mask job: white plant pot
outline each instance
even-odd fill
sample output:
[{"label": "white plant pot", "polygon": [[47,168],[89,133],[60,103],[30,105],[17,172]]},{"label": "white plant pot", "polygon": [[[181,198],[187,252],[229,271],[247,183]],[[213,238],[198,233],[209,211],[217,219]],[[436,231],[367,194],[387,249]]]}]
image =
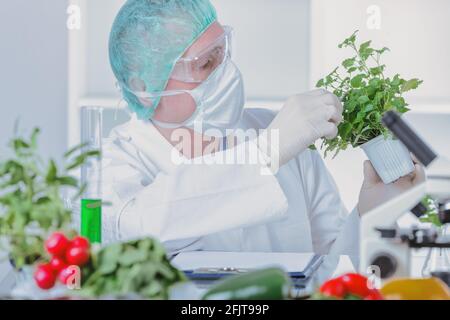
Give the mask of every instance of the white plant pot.
[{"label": "white plant pot", "polygon": [[411,156],[408,150],[401,141],[393,138],[385,138],[382,134],[361,146],[378,174],[384,183],[388,184],[395,181],[400,178],[409,174],[414,171],[414,164],[411,158]]}]

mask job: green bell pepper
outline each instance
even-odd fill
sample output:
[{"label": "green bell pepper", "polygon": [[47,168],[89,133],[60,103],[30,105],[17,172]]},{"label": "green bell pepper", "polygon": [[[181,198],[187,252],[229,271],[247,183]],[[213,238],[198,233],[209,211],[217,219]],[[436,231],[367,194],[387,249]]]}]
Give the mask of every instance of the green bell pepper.
[{"label": "green bell pepper", "polygon": [[266,269],[258,270],[231,277],[219,283],[206,292],[202,298],[204,300],[279,300],[287,298],[291,284],[290,280],[284,271],[278,268],[270,268]]}]

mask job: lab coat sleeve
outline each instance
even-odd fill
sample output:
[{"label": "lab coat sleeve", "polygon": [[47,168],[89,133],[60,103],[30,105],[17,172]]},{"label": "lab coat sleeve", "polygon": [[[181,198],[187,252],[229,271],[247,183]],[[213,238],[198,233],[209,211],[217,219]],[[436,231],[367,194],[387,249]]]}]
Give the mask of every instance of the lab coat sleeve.
[{"label": "lab coat sleeve", "polygon": [[308,150],[301,157],[309,157],[309,159],[300,159],[300,164],[311,163],[313,168],[304,167],[302,171],[306,179],[304,188],[307,192],[309,211],[309,216],[311,225],[313,241],[313,246],[316,253],[323,254],[349,255],[356,264],[359,252],[359,214],[356,208],[349,214],[341,199],[336,185],[319,154]]},{"label": "lab coat sleeve", "polygon": [[[190,243],[198,243],[199,238],[213,233],[265,223],[283,218],[287,211],[287,200],[276,178],[272,175],[263,175],[261,170],[265,168],[263,164],[213,164],[209,163],[198,164],[180,164],[175,171],[170,174],[161,173],[147,186],[131,194],[127,201],[120,201],[114,206],[118,212],[116,216],[117,236],[120,240],[124,240],[148,236],[153,236],[169,246],[171,253],[178,251]],[[244,143],[231,149],[217,153],[213,158],[218,159],[225,156],[231,152],[236,152],[235,148],[247,148],[249,143]],[[136,179],[131,175],[131,179]]]}]

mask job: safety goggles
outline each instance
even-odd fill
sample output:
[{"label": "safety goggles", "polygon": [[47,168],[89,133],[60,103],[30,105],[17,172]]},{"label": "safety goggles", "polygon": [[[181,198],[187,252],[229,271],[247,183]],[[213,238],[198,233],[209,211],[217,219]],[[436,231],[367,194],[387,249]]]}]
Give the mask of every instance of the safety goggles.
[{"label": "safety goggles", "polygon": [[232,28],[228,26],[224,26],[224,33],[206,48],[192,57],[185,57],[178,60],[174,67],[170,78],[179,81],[191,83],[200,83],[207,79],[212,72],[220,65],[224,62],[224,60],[231,57],[232,49],[231,41],[232,39]]}]

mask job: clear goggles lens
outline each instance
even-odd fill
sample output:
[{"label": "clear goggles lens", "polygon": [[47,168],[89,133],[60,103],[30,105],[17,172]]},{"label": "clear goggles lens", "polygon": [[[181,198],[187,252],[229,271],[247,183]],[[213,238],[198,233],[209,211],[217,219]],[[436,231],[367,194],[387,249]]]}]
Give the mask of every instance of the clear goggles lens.
[{"label": "clear goggles lens", "polygon": [[171,79],[192,83],[200,83],[207,79],[212,72],[220,65],[224,62],[224,60],[231,57],[231,52],[232,28],[228,26],[224,26],[224,33],[213,43],[193,57],[180,58],[175,65],[171,75]]}]

